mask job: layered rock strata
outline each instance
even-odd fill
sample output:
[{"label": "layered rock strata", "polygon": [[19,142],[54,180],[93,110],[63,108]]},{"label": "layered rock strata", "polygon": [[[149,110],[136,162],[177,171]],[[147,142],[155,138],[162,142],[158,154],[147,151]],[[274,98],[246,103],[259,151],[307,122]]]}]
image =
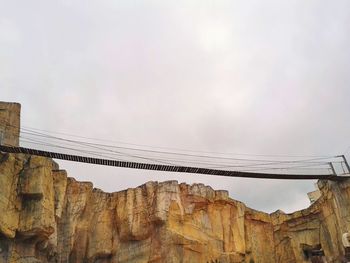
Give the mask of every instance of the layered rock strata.
[{"label": "layered rock strata", "polygon": [[[307,209],[289,215],[279,211],[269,214],[250,209],[240,202],[231,199],[226,191],[215,191],[211,187],[200,184],[189,185],[175,181],[159,182],[149,182],[141,186],[114,193],[106,193],[93,187],[91,182],[79,182],[69,177],[51,159],[20,154],[0,154],[0,262],[58,262],[93,262],[138,263],[175,262],[268,263],[323,262],[314,260],[327,260],[326,262],[341,262],[344,252],[341,240],[343,233],[350,231],[350,181],[337,182],[319,181],[322,197]],[[325,256],[315,256],[309,251],[321,251]]]}]

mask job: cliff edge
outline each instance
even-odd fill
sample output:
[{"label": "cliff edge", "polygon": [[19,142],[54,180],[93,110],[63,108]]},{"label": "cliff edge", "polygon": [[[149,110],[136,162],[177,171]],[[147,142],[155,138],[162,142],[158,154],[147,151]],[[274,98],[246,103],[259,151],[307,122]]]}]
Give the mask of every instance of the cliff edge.
[{"label": "cliff edge", "polygon": [[[0,263],[76,263],[159,263],[163,262],[172,263],[184,262],[189,263],[213,262],[228,263],[282,263],[321,262],[336,263],[343,262],[345,253],[341,237],[350,230],[350,180],[338,182],[318,181],[322,196],[307,209],[290,214],[286,214],[281,211],[269,214],[248,208],[242,203],[229,198],[227,191],[215,191],[211,187],[200,184],[190,185],[174,181],[160,182],[148,182],[141,186],[114,193],[106,193],[93,187],[92,183],[80,182],[68,177],[66,171],[60,169],[52,159],[22,154],[0,153]],[[2,145],[19,146],[20,104],[0,102],[0,141]]]},{"label": "cliff edge", "polygon": [[236,262],[267,262],[308,262],[321,256],[314,255],[312,251],[321,251],[326,262],[341,262],[344,252],[341,240],[343,233],[349,231],[350,213],[350,181],[336,182],[320,181],[319,185],[322,192],[322,197],[307,209],[290,214],[279,211],[269,214],[250,209],[242,203],[229,198],[227,191],[215,191],[211,187],[200,184],[188,185],[174,181],[160,182],[149,182],[136,188],[113,193],[106,193],[93,187],[92,183],[80,182],[68,177],[64,170],[59,170],[57,164],[50,159],[22,154],[0,154],[0,262],[155,262],[219,262],[223,263]]}]

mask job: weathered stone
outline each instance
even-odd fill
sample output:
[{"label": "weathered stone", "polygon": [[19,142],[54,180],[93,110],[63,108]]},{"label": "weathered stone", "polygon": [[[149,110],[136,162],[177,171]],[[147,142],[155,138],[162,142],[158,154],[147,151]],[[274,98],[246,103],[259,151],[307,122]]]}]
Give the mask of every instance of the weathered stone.
[{"label": "weathered stone", "polygon": [[17,191],[21,199],[21,208],[19,218],[19,223],[17,231],[20,234],[30,237],[39,235],[43,237],[48,238],[54,231],[56,223],[54,215],[55,213],[54,202],[55,204],[54,195],[54,182],[52,174],[52,161],[47,158],[31,156],[26,164],[23,165],[24,168],[19,175],[19,185]]},{"label": "weathered stone", "polygon": [[20,113],[21,105],[17,103],[13,103],[3,102],[0,101],[0,144],[10,146],[19,146],[20,121]]},{"label": "weathered stone", "polygon": [[328,263],[341,262],[344,252],[341,239],[343,233],[350,231],[350,180],[341,182],[319,181],[322,196],[308,208],[291,214],[286,214],[279,210],[271,214],[264,213],[248,208],[242,203],[229,198],[227,191],[215,191],[211,187],[200,184],[189,185],[173,181],[161,182],[149,182],[141,186],[114,193],[106,193],[98,189],[94,189],[92,183],[80,182],[68,177],[64,170],[57,170],[57,166],[51,159],[20,154],[0,154],[0,262],[92,262],[154,262],[218,262],[222,263],[255,262],[265,263],[308,262],[307,256],[308,250],[322,248]]},{"label": "weathered stone", "polygon": [[24,161],[20,160],[21,155],[3,154],[0,157],[0,232],[4,235],[9,238],[14,238],[17,229],[19,224],[19,212],[21,207],[21,203],[20,198],[16,191],[17,191],[19,175],[23,169],[23,165]]}]

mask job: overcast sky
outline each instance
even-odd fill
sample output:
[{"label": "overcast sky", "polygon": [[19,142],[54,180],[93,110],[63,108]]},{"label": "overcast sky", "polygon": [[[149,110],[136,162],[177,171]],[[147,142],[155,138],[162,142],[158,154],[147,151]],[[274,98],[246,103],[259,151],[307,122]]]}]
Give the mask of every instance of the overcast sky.
[{"label": "overcast sky", "polygon": [[[123,142],[206,151],[255,154],[320,155],[343,154],[350,145],[350,0],[326,1],[319,0],[213,1],[10,1],[0,0],[0,100],[21,102],[22,106],[22,124],[31,127]],[[68,170],[69,175],[78,179],[92,181],[95,186],[107,191],[115,191],[140,185],[149,180],[163,181],[172,179],[188,183],[201,182],[214,188],[228,190],[231,197],[242,201],[251,207],[270,212],[279,208],[288,212],[308,206],[307,192],[313,190],[314,181],[304,182],[225,178],[195,175],[131,170],[65,162],[60,162],[62,168]]]}]

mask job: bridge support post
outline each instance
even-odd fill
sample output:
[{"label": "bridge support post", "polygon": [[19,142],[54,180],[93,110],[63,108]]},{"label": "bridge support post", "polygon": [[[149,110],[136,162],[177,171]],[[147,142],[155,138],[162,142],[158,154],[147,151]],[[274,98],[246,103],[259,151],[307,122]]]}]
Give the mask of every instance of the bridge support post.
[{"label": "bridge support post", "polygon": [[333,175],[337,176],[337,174],[335,170],[334,166],[332,162],[329,162],[330,167],[333,173]]},{"label": "bridge support post", "polygon": [[340,157],[342,158],[347,169],[349,174],[350,174],[350,167],[345,156],[346,155],[341,155]]}]

